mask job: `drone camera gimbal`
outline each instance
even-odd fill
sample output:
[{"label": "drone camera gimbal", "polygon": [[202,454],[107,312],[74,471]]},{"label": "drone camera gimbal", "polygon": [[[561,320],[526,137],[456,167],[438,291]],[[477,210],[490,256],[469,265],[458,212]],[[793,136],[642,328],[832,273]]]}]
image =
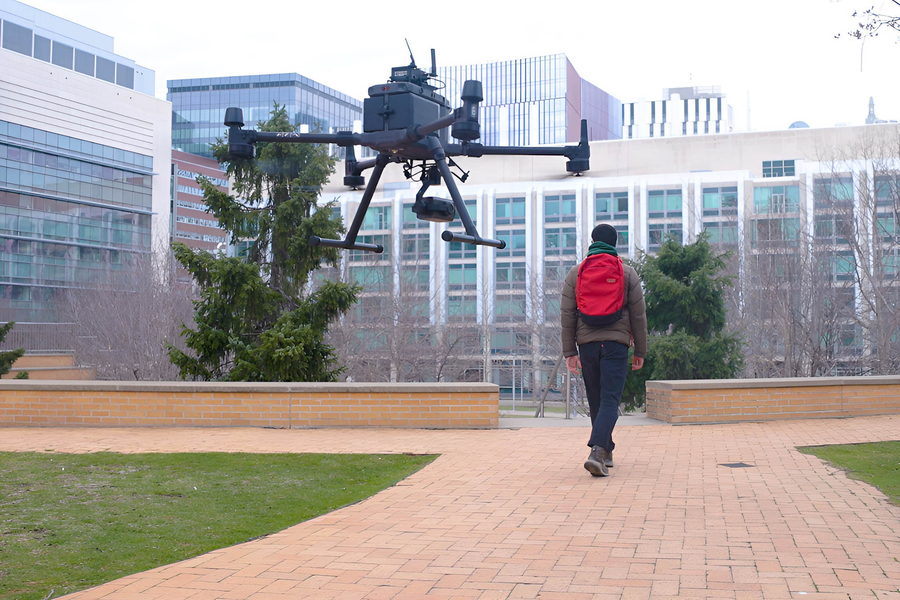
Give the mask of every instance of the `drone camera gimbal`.
[{"label": "drone camera gimbal", "polygon": [[[233,107],[226,109],[224,123],[228,128],[228,147],[230,160],[253,160],[256,143],[316,143],[333,144],[346,148],[344,184],[355,189],[365,186],[358,210],[343,240],[324,239],[317,236],[310,237],[310,245],[383,253],[382,245],[356,242],[357,236],[384,169],[390,163],[403,163],[406,177],[422,183],[412,209],[418,219],[435,222],[452,222],[458,214],[465,231],[464,235],[446,230],[440,235],[444,241],[505,248],[505,241],[481,237],[468,213],[455,180],[465,181],[469,174],[456,175],[450,167],[460,168],[451,158],[457,156],[477,157],[491,155],[566,156],[566,171],[578,175],[591,168],[586,120],[581,121],[580,141],[577,145],[560,147],[534,146],[486,146],[475,142],[480,136],[479,106],[483,99],[482,83],[474,80],[465,81],[462,87],[462,106],[454,110],[427,80],[437,77],[433,49],[431,73],[417,69],[414,59],[408,67],[395,67],[387,83],[370,87],[363,108],[363,132],[312,133],[264,132],[244,129],[242,109]],[[451,196],[450,200],[424,195],[428,187],[445,184]],[[375,158],[357,161],[353,146],[364,146],[378,152]],[[459,144],[447,141],[447,127]],[[373,169],[367,186],[362,173]]]}]

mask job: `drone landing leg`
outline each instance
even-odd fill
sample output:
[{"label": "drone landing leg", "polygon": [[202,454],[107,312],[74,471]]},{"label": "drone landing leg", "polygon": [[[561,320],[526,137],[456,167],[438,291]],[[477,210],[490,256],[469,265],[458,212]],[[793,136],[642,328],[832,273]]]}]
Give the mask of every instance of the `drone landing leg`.
[{"label": "drone landing leg", "polygon": [[437,138],[427,138],[434,140],[434,159],[451,195],[458,214],[464,226],[466,234],[460,234],[445,230],[441,236],[444,241],[451,242],[463,242],[469,244],[491,246],[503,250],[506,246],[505,241],[481,237],[469,215],[449,167],[444,151]]},{"label": "drone landing leg", "polygon": [[390,162],[386,154],[379,154],[375,159],[375,163],[372,174],[361,199],[360,205],[349,228],[345,240],[338,240],[324,239],[317,236],[311,236],[308,243],[312,246],[323,246],[354,250],[363,250],[381,254],[384,249],[382,245],[378,244],[357,243],[356,239],[370,203],[386,165]]}]

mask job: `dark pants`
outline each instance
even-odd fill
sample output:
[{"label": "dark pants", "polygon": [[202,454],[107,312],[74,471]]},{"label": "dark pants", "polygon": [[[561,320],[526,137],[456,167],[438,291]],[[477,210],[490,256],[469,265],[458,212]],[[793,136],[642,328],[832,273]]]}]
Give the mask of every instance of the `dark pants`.
[{"label": "dark pants", "polygon": [[599,446],[610,452],[614,450],[615,445],[612,439],[612,433],[618,418],[618,411],[626,379],[627,371],[628,346],[614,341],[590,342],[579,347],[579,352],[586,392],[589,404],[592,423],[592,431],[588,447]]}]

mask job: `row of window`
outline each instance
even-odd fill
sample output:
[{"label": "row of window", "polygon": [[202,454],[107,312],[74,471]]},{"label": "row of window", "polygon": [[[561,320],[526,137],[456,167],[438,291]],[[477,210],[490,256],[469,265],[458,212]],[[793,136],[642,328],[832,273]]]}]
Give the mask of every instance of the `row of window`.
[{"label": "row of window", "polygon": [[0,141],[4,139],[13,143],[24,142],[38,149],[43,149],[55,154],[67,155],[92,161],[101,160],[105,163],[112,163],[112,166],[121,166],[126,169],[130,167],[148,171],[153,170],[153,157],[80,139],[0,120]]},{"label": "row of window", "polygon": [[3,19],[0,23],[3,48],[40,60],[130,89],[134,89],[134,68],[51,39],[33,33],[30,29]]}]

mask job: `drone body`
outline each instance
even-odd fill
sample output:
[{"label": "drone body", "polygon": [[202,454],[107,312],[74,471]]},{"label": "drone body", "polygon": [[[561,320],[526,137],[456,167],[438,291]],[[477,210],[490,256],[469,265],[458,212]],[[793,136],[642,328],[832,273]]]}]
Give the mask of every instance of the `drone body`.
[{"label": "drone body", "polygon": [[[224,123],[229,128],[228,141],[230,158],[253,159],[256,142],[293,143],[329,143],[347,148],[344,184],[353,188],[360,188],[366,183],[362,173],[371,168],[372,174],[363,194],[359,209],[343,241],[310,237],[309,244],[381,253],[382,245],[356,242],[356,238],[385,167],[390,163],[403,163],[405,176],[422,183],[412,210],[422,221],[451,222],[458,213],[466,234],[443,231],[441,238],[448,242],[458,242],[504,248],[505,241],[481,237],[468,213],[454,178],[465,181],[467,174],[457,175],[451,171],[454,156],[479,157],[485,155],[543,155],[568,157],[566,170],[577,175],[589,169],[590,156],[586,121],[581,121],[581,139],[578,145],[559,147],[529,147],[485,146],[473,141],[480,137],[479,105],[483,98],[481,82],[471,80],[464,82],[461,95],[463,106],[454,110],[427,80],[437,78],[433,49],[431,73],[417,69],[414,59],[408,67],[395,67],[387,84],[370,86],[364,105],[363,133],[341,132],[331,134],[258,132],[244,129],[241,108],[227,108]],[[443,180],[452,198],[448,200],[424,195],[430,186],[439,185]],[[368,147],[379,153],[375,158],[357,162],[353,152],[355,145]],[[449,142],[448,134],[460,142]]]}]

